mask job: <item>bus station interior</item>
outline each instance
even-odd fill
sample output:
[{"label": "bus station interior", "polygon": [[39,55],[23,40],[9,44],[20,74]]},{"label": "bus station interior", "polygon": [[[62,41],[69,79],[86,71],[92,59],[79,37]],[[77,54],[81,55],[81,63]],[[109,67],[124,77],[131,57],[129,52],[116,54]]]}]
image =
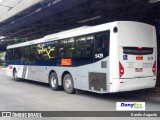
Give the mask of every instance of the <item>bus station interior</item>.
[{"label": "bus station interior", "polygon": [[[8,0],[0,0],[0,10],[2,11],[0,16],[0,51],[5,51],[7,46],[19,42],[25,41],[29,41],[43,37],[47,35],[74,28],[84,26],[91,26],[109,22],[116,21],[135,21],[147,23],[155,26],[157,31],[158,55],[158,73],[160,73],[160,0],[35,0],[38,1],[30,5],[26,9],[25,4],[26,0],[19,0],[15,3]],[[25,9],[16,12],[18,5]],[[160,75],[158,74],[158,78],[158,82],[160,82]]]}]

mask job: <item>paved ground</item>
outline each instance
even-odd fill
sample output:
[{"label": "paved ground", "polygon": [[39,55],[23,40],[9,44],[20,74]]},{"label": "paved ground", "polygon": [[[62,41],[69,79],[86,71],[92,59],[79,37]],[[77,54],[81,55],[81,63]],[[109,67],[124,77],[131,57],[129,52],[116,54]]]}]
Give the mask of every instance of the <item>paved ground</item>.
[{"label": "paved ground", "polygon": [[[75,95],[66,94],[63,90],[55,92],[50,89],[48,84],[46,84],[30,81],[22,81],[18,82],[14,81],[12,77],[7,77],[5,74],[5,70],[1,69],[0,72],[0,111],[115,111],[116,109],[116,102],[128,101],[135,102],[146,102],[146,110],[149,111],[159,111],[160,109],[160,88],[150,89],[146,90],[142,90],[131,92],[112,94],[105,94],[103,95],[91,93],[87,92],[83,94],[73,94]],[[67,119],[72,119],[70,118],[51,118],[56,120]],[[93,119],[102,119],[106,120],[107,118],[91,118]],[[75,118],[77,119],[79,120],[84,118]],[[47,120],[49,118],[42,118]],[[1,117],[0,120],[4,120]],[[131,120],[136,118],[130,118]],[[137,118],[140,120],[143,118]],[[90,118],[85,118],[86,119],[92,119]],[[125,118],[126,120],[129,118]],[[19,119],[22,120],[22,118]],[[14,119],[16,118],[11,118]]]}]

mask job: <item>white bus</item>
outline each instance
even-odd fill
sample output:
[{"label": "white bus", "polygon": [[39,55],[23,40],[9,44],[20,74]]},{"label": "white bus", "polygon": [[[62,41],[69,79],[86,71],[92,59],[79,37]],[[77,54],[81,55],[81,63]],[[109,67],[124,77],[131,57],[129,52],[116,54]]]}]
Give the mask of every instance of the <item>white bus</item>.
[{"label": "white bus", "polygon": [[74,29],[46,36],[40,39],[12,45],[7,46],[7,67],[6,72],[8,76],[13,76],[15,80],[24,79],[48,83],[53,90],[57,90],[62,86],[67,93],[74,93],[76,89],[79,90],[89,91],[99,93],[107,93],[136,90],[155,87],[156,82],[157,66],[157,44],[155,27],[147,24],[143,23],[128,21],[118,21],[95,26],[87,26]]}]

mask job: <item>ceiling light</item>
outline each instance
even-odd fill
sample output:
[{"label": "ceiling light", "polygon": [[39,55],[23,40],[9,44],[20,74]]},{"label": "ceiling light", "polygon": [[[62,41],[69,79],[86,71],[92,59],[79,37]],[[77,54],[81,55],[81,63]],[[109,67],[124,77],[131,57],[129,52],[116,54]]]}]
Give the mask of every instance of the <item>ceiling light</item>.
[{"label": "ceiling light", "polygon": [[3,1],[5,0],[0,0],[0,5]]},{"label": "ceiling light", "polygon": [[149,0],[149,4],[150,3],[160,2],[160,0]]},{"label": "ceiling light", "polygon": [[81,20],[76,23],[84,23],[90,21],[92,21],[98,19],[102,17],[101,15],[97,16],[94,17],[90,18],[89,18],[82,20]]},{"label": "ceiling light", "polygon": [[1,39],[7,38],[4,36],[0,36],[0,40]]}]

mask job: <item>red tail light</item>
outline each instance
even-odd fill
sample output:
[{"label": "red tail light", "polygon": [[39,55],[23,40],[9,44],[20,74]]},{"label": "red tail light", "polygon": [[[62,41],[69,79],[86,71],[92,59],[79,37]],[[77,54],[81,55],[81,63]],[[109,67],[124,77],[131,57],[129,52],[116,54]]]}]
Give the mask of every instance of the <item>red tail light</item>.
[{"label": "red tail light", "polygon": [[140,46],[138,46],[137,49],[140,50],[143,48]]},{"label": "red tail light", "polygon": [[9,66],[9,69],[13,69],[13,66]]},{"label": "red tail light", "polygon": [[121,77],[124,73],[124,69],[121,63],[119,61],[119,76]]},{"label": "red tail light", "polygon": [[152,68],[152,71],[155,75],[156,73],[156,61],[155,61]]}]

